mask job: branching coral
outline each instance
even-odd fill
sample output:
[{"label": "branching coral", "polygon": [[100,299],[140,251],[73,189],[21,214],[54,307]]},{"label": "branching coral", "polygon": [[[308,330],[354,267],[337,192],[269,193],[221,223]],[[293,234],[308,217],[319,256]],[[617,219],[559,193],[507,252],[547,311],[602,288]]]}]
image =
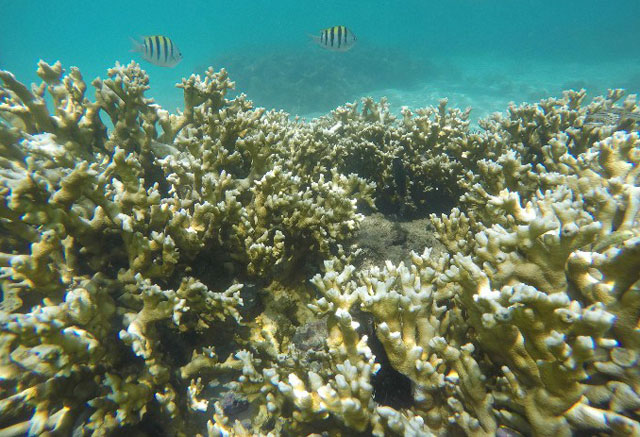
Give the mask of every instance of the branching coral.
[{"label": "branching coral", "polygon": [[[335,173],[328,182],[322,174],[297,177],[295,168],[287,167],[284,140],[276,115],[253,109],[244,97],[226,101],[225,94],[233,85],[223,71],[184,79],[185,112],[172,116],[143,95],[148,89],[148,76],[135,64],[112,68],[106,80],[95,79],[96,102],[85,99],[86,86],[76,68],[66,77],[60,65],[49,66],[41,61],[38,72],[44,83],[30,91],[7,72],[1,72],[2,87],[0,107],[3,152],[0,175],[1,204],[2,335],[2,428],[23,430],[27,422],[31,432],[82,430],[100,435],[119,427],[138,424],[146,414],[159,416],[164,426],[183,436],[192,427],[191,410],[182,407],[194,392],[190,374],[181,380],[174,379],[172,367],[211,344],[205,339],[230,319],[240,323],[241,287],[233,278],[251,276],[268,284],[276,275],[282,279],[301,263],[313,263],[341,250],[340,244],[356,231],[360,217],[356,212],[356,199],[368,197],[369,187],[360,179]],[[192,343],[173,349],[171,338],[192,335]],[[113,128],[108,131],[98,117],[101,112],[109,116]],[[52,97],[54,109],[50,116],[45,101],[46,90]]]},{"label": "branching coral", "polygon": [[[459,432],[469,435],[495,435],[501,427],[503,432],[530,435],[573,435],[578,432],[599,432],[617,435],[637,435],[640,429],[635,412],[640,398],[636,372],[639,311],[638,266],[638,133],[601,131],[596,135],[586,134],[579,142],[576,128],[557,124],[566,119],[579,125],[588,112],[603,105],[599,99],[586,110],[574,104],[557,109],[545,108],[558,133],[544,137],[548,144],[539,144],[540,164],[527,163],[527,172],[508,172],[518,184],[505,183],[493,194],[494,173],[485,173],[483,169],[514,162],[514,153],[505,147],[510,136],[503,132],[503,149],[477,169],[475,193],[484,192],[483,204],[463,195],[461,204],[467,212],[456,209],[450,215],[432,218],[441,239],[451,253],[414,255],[411,266],[388,264],[354,274],[352,267],[328,263],[326,275],[312,279],[322,297],[311,308],[323,310],[338,336],[329,335],[326,346],[329,355],[347,351],[367,336],[360,330],[346,330],[361,311],[372,314],[375,331],[390,366],[411,380],[413,403],[409,409],[375,404],[367,408],[367,428],[375,434],[444,435]],[[301,404],[285,395],[295,386],[311,399],[314,395],[298,377],[295,384],[283,385],[284,393],[271,392],[275,398]],[[280,381],[292,372],[276,367],[273,374]],[[521,182],[537,184],[547,190],[527,191]],[[480,141],[499,138],[494,134],[477,134]],[[309,421],[318,416],[300,417],[296,420]],[[494,129],[512,130],[508,123]]]},{"label": "branching coral", "polygon": [[[94,79],[95,102],[86,97],[87,88],[77,68],[65,75],[60,65],[39,64],[42,84],[29,89],[7,72],[0,72],[0,282],[0,435],[104,435],[129,430],[153,433],[152,422],[171,435],[438,435],[573,435],[579,432],[638,436],[640,333],[640,143],[636,99],[615,91],[586,105],[584,91],[509,109],[508,114],[481,121],[482,131],[470,131],[467,112],[441,105],[392,117],[384,101],[347,105],[312,123],[290,120],[286,114],[257,108],[244,96],[226,99],[233,85],[224,70],[183,79],[184,111],[171,115],[147,97],[148,77],[136,64],[114,66],[106,80]],[[407,216],[457,206],[431,221],[445,252],[428,248],[397,265],[390,262],[358,271],[352,264],[359,253],[352,240],[363,217],[362,204]],[[380,383],[386,376],[409,387],[399,403],[392,383]]]},{"label": "branching coral", "polygon": [[467,170],[475,167],[475,162],[488,154],[478,136],[469,132],[469,111],[448,108],[446,99],[436,108],[420,109],[415,114],[404,107],[402,117],[399,121],[390,112],[385,98],[378,103],[369,98],[362,100],[361,110],[357,104],[351,104],[335,109],[332,113],[298,129],[298,134],[293,140],[299,145],[292,158],[311,173],[334,168],[344,173],[354,173],[375,184],[376,205],[384,212],[392,212],[408,217],[439,209],[441,203],[453,203],[460,194],[457,184]]}]

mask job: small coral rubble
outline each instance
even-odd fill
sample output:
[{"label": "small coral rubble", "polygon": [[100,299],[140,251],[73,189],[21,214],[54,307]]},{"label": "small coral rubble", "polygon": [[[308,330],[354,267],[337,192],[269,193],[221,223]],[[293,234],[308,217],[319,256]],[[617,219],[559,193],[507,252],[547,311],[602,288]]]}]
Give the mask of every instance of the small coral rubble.
[{"label": "small coral rubble", "polygon": [[[640,140],[636,99],[617,90],[586,105],[584,91],[568,91],[563,97],[517,107],[480,122],[482,130],[470,131],[467,112],[440,106],[392,115],[384,101],[348,105],[310,123],[289,119],[287,114],[255,108],[245,96],[226,98],[233,85],[224,70],[182,80],[184,111],[171,115],[147,97],[148,77],[136,64],[114,66],[105,80],[94,79],[95,101],[90,100],[80,71],[40,62],[38,72],[43,84],[29,89],[8,72],[0,72],[0,266],[0,435],[109,435],[114,432],[156,433],[159,426],[166,435],[469,435],[640,435]],[[363,215],[375,208],[398,217],[448,211],[429,218],[439,244],[406,254],[405,262],[361,262],[362,253],[354,243]],[[402,389],[379,379],[392,373],[410,393],[382,393]],[[608,123],[607,112],[626,115]]]}]

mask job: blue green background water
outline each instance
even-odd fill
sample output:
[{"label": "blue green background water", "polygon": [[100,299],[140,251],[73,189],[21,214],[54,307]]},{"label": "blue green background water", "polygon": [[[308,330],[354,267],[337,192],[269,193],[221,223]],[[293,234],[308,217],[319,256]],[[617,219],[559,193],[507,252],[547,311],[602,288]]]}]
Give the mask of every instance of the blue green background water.
[{"label": "blue green background water", "polygon": [[[182,77],[201,72],[210,65],[217,69],[227,67],[239,90],[248,94],[257,104],[311,117],[363,95],[388,96],[394,110],[403,105],[417,107],[433,104],[446,96],[454,106],[473,106],[475,118],[505,108],[509,101],[521,102],[559,95],[562,89],[585,87],[592,96],[620,86],[635,94],[640,90],[640,5],[637,0],[597,1],[552,0],[331,1],[296,1],[236,0],[229,2],[199,1],[176,2],[164,1],[58,2],[0,0],[0,68],[14,72],[23,82],[37,81],[35,70],[38,59],[79,67],[87,80],[106,75],[108,67],[136,59],[150,75],[152,89],[149,94],[170,111],[181,106],[181,92],[173,87]],[[161,33],[172,38],[184,55],[183,61],[172,69],[153,66],[130,51],[129,37]],[[346,25],[359,37],[356,47],[345,53],[328,52],[313,44],[307,35],[336,24]]]}]

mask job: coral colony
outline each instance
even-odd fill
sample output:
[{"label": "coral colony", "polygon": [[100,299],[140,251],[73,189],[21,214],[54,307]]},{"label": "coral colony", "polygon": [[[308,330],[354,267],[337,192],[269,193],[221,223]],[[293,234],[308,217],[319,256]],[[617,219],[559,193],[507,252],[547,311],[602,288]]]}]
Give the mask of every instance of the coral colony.
[{"label": "coral colony", "polygon": [[[94,79],[95,96],[90,100],[80,71],[40,62],[38,73],[44,83],[29,89],[7,72],[0,72],[0,256],[2,295],[0,311],[0,435],[76,435],[257,436],[263,435],[536,436],[604,435],[640,436],[640,148],[637,101],[617,90],[586,105],[584,91],[517,107],[480,122],[480,130],[471,130],[466,112],[441,106],[391,115],[384,101],[347,105],[311,122],[289,119],[285,113],[256,108],[244,97],[224,98],[233,85],[223,70],[183,79],[184,111],[171,115],[145,96],[149,77],[135,63],[110,69],[106,80]],[[361,267],[354,237],[366,215],[376,210],[408,219],[433,210],[430,221],[440,244],[406,256],[408,261]]]}]

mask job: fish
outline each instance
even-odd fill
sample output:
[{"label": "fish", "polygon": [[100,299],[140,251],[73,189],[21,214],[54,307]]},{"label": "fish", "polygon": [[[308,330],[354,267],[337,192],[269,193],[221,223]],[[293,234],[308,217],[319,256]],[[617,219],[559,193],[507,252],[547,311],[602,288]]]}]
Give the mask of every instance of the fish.
[{"label": "fish", "polygon": [[322,47],[328,50],[335,51],[346,51],[352,48],[357,39],[354,33],[344,26],[333,26],[328,28],[321,30],[319,36],[315,35],[310,35],[313,40]]},{"label": "fish", "polygon": [[183,58],[181,52],[173,41],[168,37],[161,35],[144,36],[141,41],[131,38],[132,44],[132,52],[140,53],[145,60],[155,65],[163,67],[172,67],[178,64]]},{"label": "fish", "polygon": [[616,126],[621,125],[624,121],[629,120],[640,124],[640,113],[628,111],[619,107],[613,107],[586,115],[584,126],[594,127],[607,125]]}]

